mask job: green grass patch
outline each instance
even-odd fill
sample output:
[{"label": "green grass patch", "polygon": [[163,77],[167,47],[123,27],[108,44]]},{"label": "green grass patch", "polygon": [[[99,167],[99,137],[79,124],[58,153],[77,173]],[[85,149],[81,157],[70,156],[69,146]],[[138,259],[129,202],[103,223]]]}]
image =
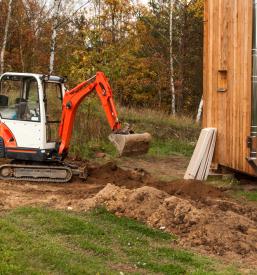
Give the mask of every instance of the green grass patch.
[{"label": "green grass patch", "polygon": [[105,138],[106,139],[100,140],[91,139],[84,143],[83,144],[79,143],[74,143],[71,148],[70,150],[70,154],[71,156],[75,156],[76,158],[87,159],[91,159],[95,158],[96,153],[100,152],[105,154],[111,157],[113,157],[117,156],[117,152],[114,146],[109,140]]},{"label": "green grass patch", "polygon": [[[150,146],[148,154],[149,156],[162,157],[174,155],[181,155],[189,157],[191,156],[194,150],[195,145],[192,141],[191,143],[187,141],[178,139],[171,139],[165,140],[157,139],[153,139]],[[87,159],[94,158],[97,152],[101,152],[105,153],[112,158],[118,156],[117,152],[114,146],[107,140],[100,141],[94,140],[89,140],[86,145],[82,146],[78,145],[74,145],[71,150],[71,154],[74,154],[81,158],[85,158]]]},{"label": "green grass patch", "polygon": [[235,198],[235,199],[251,201],[253,202],[257,202],[257,190],[243,190],[243,185],[240,184],[240,181],[235,178],[221,179],[218,180],[213,177],[209,177],[207,183],[218,188],[223,188],[221,189],[227,190],[231,197]]},{"label": "green grass patch", "polygon": [[[162,112],[149,109],[141,109],[127,108],[117,105],[117,109],[119,114],[119,118],[122,123],[126,122],[130,124],[134,131],[139,133],[148,132],[153,136],[153,140],[150,151],[150,155],[159,156],[163,156],[175,154],[181,154],[187,156],[191,156],[193,149],[195,141],[196,142],[200,132],[200,127],[190,117],[173,116]],[[108,137],[111,131],[100,103],[97,98],[88,98],[80,107],[77,115],[72,138],[70,152],[70,156],[78,158],[94,158],[96,152],[104,152],[111,157],[115,157],[117,153],[113,145],[109,142]]]},{"label": "green grass patch", "polygon": [[125,218],[119,218],[103,209],[99,209],[86,213],[75,213],[38,208],[20,208],[7,213],[3,213],[0,217],[0,274],[121,274],[119,273],[129,274],[235,274],[234,269],[228,268],[214,261],[187,251],[177,249],[172,246],[174,236],[158,230],[154,230],[138,222]]},{"label": "green grass patch", "polygon": [[241,197],[242,199],[242,197],[247,200],[250,201],[257,202],[257,192],[256,190],[252,191],[246,191],[240,190],[238,191],[234,191],[234,193],[236,197]]},{"label": "green grass patch", "polygon": [[166,140],[154,140],[149,150],[149,155],[154,156],[160,157],[179,154],[190,157],[192,154],[194,150],[194,143],[190,143],[186,141],[178,139],[170,139]]},{"label": "green grass patch", "polygon": [[149,124],[153,125],[171,127],[174,129],[188,131],[189,129],[193,131],[193,130],[197,131],[199,130],[199,126],[191,117],[183,116],[176,116],[168,114],[160,110],[157,111],[152,109],[141,108],[135,109],[137,108],[130,108],[119,106],[118,107],[120,115],[121,118],[131,123],[139,123],[141,122],[145,124]]},{"label": "green grass patch", "polygon": [[181,116],[175,116],[164,113],[161,111],[157,111],[150,109],[140,109],[120,107],[119,108],[121,120],[129,123],[136,131],[140,132],[145,131],[150,133],[155,139],[164,141],[175,140],[182,140],[185,142],[195,142],[199,135],[200,131],[200,127],[191,117]]}]

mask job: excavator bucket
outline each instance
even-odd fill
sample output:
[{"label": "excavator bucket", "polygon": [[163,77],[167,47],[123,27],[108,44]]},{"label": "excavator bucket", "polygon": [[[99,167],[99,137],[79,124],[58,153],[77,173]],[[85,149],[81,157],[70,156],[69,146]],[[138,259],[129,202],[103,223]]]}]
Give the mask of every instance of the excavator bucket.
[{"label": "excavator bucket", "polygon": [[149,147],[151,139],[151,135],[149,133],[135,134],[137,133],[129,134],[119,134],[113,133],[109,135],[109,140],[113,143],[117,150],[120,156],[134,156],[144,154],[148,152]]}]

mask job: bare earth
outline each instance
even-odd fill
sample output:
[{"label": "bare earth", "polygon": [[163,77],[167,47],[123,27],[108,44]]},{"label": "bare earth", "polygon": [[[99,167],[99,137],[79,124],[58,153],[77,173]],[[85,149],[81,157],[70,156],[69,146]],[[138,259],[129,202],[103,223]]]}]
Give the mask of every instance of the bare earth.
[{"label": "bare earth", "polygon": [[[96,206],[103,205],[108,209],[118,215],[124,215],[144,222],[152,226],[172,233],[178,236],[177,245],[192,249],[205,254],[221,257],[229,262],[236,262],[248,267],[257,267],[257,206],[239,203],[230,198],[220,189],[195,181],[184,181],[179,179],[167,182],[156,180],[156,176],[161,176],[178,178],[185,168],[188,160],[176,159],[172,161],[164,161],[158,164],[153,160],[127,160],[119,165],[130,169],[121,168],[111,162],[104,165],[94,164],[89,167],[89,176],[86,183],[75,177],[71,183],[65,184],[56,184],[42,183],[38,184],[26,182],[8,182],[0,181],[0,210],[5,211],[19,206],[40,205],[61,209],[80,211],[85,211]],[[157,165],[158,169],[154,171],[155,178],[146,171]],[[176,170],[174,174],[174,165]]]}]

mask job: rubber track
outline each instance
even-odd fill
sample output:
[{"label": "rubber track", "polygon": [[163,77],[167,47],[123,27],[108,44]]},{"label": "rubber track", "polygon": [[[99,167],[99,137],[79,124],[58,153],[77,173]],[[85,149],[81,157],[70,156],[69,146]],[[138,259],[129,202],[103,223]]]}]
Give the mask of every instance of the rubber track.
[{"label": "rubber track", "polygon": [[36,178],[32,177],[24,177],[20,178],[13,176],[6,176],[8,177],[2,176],[0,173],[0,179],[7,180],[24,181],[43,182],[48,182],[65,183],[69,181],[72,177],[72,171],[69,167],[65,166],[47,166],[25,165],[5,164],[4,165],[0,165],[0,170],[5,167],[16,168],[24,168],[28,169],[29,168],[36,169],[40,168],[40,169],[44,168],[49,169],[56,169],[65,170],[69,173],[67,177],[63,179],[57,178],[52,178],[40,177]]}]

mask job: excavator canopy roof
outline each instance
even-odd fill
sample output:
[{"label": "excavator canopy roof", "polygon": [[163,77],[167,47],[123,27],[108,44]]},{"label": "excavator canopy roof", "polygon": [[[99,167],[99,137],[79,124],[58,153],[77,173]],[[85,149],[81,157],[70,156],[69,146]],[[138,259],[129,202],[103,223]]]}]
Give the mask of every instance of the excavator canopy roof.
[{"label": "excavator canopy roof", "polygon": [[46,81],[53,82],[65,83],[67,79],[65,78],[67,77],[62,77],[50,75],[41,74],[27,73],[9,72],[3,73],[5,74],[0,75],[0,79],[4,76],[19,76],[30,77],[34,77],[42,79]]}]

